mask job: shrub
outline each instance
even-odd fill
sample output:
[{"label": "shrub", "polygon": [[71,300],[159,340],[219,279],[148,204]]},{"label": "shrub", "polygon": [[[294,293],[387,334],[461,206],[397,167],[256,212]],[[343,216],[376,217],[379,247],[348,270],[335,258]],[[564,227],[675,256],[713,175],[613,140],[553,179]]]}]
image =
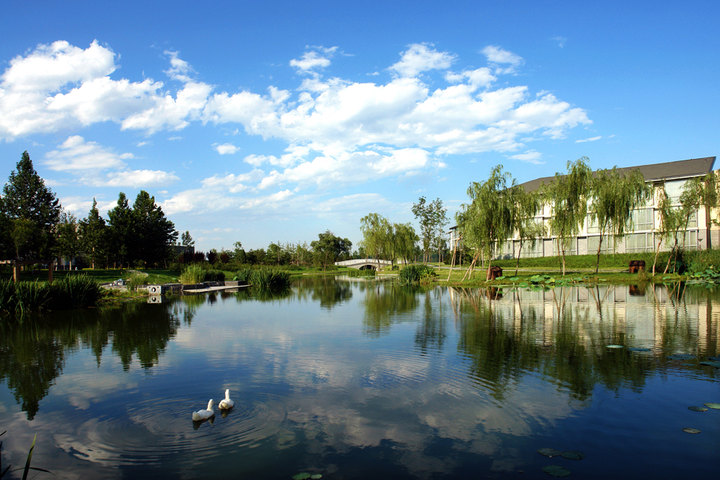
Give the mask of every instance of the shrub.
[{"label": "shrub", "polygon": [[201,281],[215,281],[220,282],[225,280],[225,275],[223,271],[217,270],[209,270],[204,273],[203,280]]},{"label": "shrub", "polygon": [[406,285],[430,282],[437,276],[433,268],[426,265],[408,265],[400,270],[399,277],[400,284]]},{"label": "shrub", "polygon": [[246,285],[250,283],[250,279],[252,274],[252,268],[244,267],[236,272],[234,280],[238,281],[240,285]]},{"label": "shrub", "polygon": [[127,280],[127,284],[131,290],[136,290],[139,286],[148,284],[148,274],[140,272],[133,272]]},{"label": "shrub", "polygon": [[200,283],[204,280],[205,274],[205,270],[199,265],[195,264],[191,264],[184,269],[179,278],[180,283],[185,284],[195,284]]}]

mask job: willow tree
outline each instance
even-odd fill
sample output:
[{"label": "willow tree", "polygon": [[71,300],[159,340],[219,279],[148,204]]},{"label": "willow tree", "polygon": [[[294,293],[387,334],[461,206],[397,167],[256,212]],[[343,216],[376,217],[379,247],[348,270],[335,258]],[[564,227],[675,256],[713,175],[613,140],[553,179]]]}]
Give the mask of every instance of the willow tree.
[{"label": "willow tree", "polygon": [[597,224],[600,234],[598,247],[595,273],[598,273],[602,245],[606,232],[614,235],[614,242],[625,235],[627,229],[632,227],[632,211],[642,205],[651,197],[652,187],[646,183],[644,177],[639,170],[634,170],[628,173],[621,173],[614,167],[610,170],[600,170],[595,173],[592,179],[592,193],[590,209],[590,216]]},{"label": "willow tree", "polygon": [[484,183],[472,182],[467,192],[471,202],[462,206],[456,218],[464,244],[474,250],[475,254],[464,278],[470,275],[480,255],[488,260],[487,264],[486,279],[490,279],[491,260],[498,246],[513,234],[515,210],[515,192],[518,187],[509,173],[503,171],[503,167],[499,165],[492,169],[490,176]]},{"label": "willow tree", "polygon": [[366,253],[370,254],[379,262],[380,259],[392,259],[394,256],[394,249],[393,228],[389,221],[384,217],[376,213],[370,213],[361,219],[361,231],[363,235],[363,245]]},{"label": "willow tree", "polygon": [[591,193],[592,173],[587,163],[587,157],[583,157],[573,162],[568,161],[567,166],[568,172],[565,176],[556,173],[554,181],[546,186],[543,193],[546,199],[553,207],[553,215],[550,221],[552,232],[556,236],[558,248],[561,254],[563,277],[566,272],[565,252],[571,241],[579,232],[587,213],[588,199]]},{"label": "willow tree", "polygon": [[718,192],[719,186],[715,172],[710,172],[702,177],[698,177],[688,180],[685,184],[683,190],[688,192],[688,196],[692,198],[698,208],[702,206],[705,210],[706,227],[707,249],[712,248],[711,233],[711,227],[712,223],[711,214],[711,209],[717,207],[720,200]]},{"label": "willow tree", "polygon": [[515,275],[517,275],[523,245],[527,240],[534,247],[536,243],[545,233],[545,228],[543,224],[536,221],[535,216],[540,208],[542,201],[541,197],[538,191],[529,192],[518,186],[513,191],[515,212],[513,216],[513,221],[514,229],[517,233],[519,240],[519,248],[517,253]]}]

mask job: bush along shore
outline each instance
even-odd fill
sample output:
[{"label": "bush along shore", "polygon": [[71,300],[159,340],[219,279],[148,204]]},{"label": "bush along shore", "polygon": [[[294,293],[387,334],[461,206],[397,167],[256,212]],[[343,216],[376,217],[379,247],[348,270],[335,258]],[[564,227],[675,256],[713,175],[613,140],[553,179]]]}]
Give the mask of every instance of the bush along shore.
[{"label": "bush along shore", "polygon": [[95,305],[101,296],[101,287],[95,280],[84,275],[67,276],[52,283],[36,281],[22,281],[16,283],[9,279],[0,281],[0,314],[9,315],[22,317],[32,312],[86,307]]}]

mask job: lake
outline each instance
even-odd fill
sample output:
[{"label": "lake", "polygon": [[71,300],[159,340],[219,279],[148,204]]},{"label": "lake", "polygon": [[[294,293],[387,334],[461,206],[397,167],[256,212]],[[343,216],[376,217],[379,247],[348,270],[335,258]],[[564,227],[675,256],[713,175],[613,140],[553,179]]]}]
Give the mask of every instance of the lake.
[{"label": "lake", "polygon": [[[720,370],[711,364],[719,358],[720,293],[702,288],[613,286],[504,290],[402,287],[391,281],[314,277],[296,281],[288,292],[274,295],[245,291],[212,295],[160,298],[108,308],[47,314],[41,321],[0,328],[0,421],[2,466],[22,467],[34,434],[38,434],[32,464],[53,473],[33,472],[33,478],[220,478],[289,479],[301,473],[329,479],[390,478],[549,478],[570,471],[570,478],[716,478],[720,467],[720,410],[694,411],[688,408],[720,402]],[[236,404],[233,410],[202,423],[192,422],[191,411],[205,408],[209,399],[221,400],[227,387]],[[700,433],[686,433],[683,428],[696,428]]]}]

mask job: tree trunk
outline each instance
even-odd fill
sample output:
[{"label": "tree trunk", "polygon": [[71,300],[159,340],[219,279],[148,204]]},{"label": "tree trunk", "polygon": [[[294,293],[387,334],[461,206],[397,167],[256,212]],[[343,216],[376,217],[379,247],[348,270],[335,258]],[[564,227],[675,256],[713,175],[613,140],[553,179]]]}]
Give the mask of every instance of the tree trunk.
[{"label": "tree trunk", "polygon": [[480,256],[480,252],[477,252],[467,270],[461,281],[463,281],[467,278],[469,279],[473,268],[476,263],[479,256]]},{"label": "tree trunk", "polygon": [[658,243],[655,253],[652,271],[652,274],[654,277],[655,273],[657,259],[659,255],[659,251],[662,241],[662,237],[661,237]]},{"label": "tree trunk", "polygon": [[599,264],[601,252],[602,244],[604,235],[601,232],[599,244],[597,252],[597,257],[595,274],[598,274],[599,268]]},{"label": "tree trunk", "polygon": [[523,246],[523,242],[522,238],[519,242],[519,248],[516,263],[515,276],[517,276],[518,275],[519,265],[521,254],[522,248]]}]

